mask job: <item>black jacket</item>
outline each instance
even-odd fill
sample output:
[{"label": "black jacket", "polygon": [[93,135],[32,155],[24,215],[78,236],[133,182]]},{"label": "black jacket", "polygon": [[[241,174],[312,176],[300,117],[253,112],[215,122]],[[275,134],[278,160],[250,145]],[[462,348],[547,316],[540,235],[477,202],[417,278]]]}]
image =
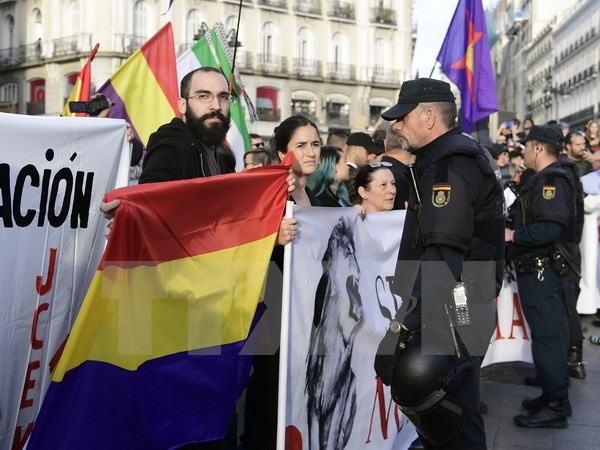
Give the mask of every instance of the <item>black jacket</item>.
[{"label": "black jacket", "polygon": [[[171,181],[211,176],[217,173],[211,173],[207,160],[206,149],[196,138],[188,126],[180,118],[174,118],[170,123],[162,125],[159,129],[150,136],[147,148],[147,152],[139,182],[140,184],[154,182]],[[235,158],[232,151],[224,145],[216,147],[216,156],[220,173],[235,173]]]},{"label": "black jacket", "polygon": [[[461,134],[461,128],[454,128],[420,149],[417,154],[416,167],[421,204],[419,206],[412,186],[392,291],[404,298],[412,297],[416,302],[411,313],[406,316],[404,323],[410,329],[420,326],[423,298],[427,312],[443,316],[444,303],[448,299],[459,276],[465,281],[473,281],[479,286],[477,298],[491,306],[491,310],[482,304],[481,320],[485,321],[480,330],[495,326],[494,306],[492,301],[502,285],[504,250],[504,220],[503,211],[504,201],[501,183],[490,155],[474,140]],[[489,342],[489,336],[484,333],[480,336],[474,330],[477,340],[481,341],[484,351]],[[473,307],[472,314],[476,315]]]}]

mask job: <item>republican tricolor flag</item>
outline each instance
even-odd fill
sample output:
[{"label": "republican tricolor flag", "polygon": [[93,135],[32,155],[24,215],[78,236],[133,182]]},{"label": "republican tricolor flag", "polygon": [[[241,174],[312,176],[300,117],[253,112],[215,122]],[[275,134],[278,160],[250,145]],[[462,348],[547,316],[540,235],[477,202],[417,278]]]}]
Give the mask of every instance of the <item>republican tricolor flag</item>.
[{"label": "republican tricolor flag", "polygon": [[223,438],[236,401],[244,388],[250,367],[252,351],[241,352],[262,308],[262,298],[267,271],[288,194],[286,181],[289,165],[263,167],[242,173],[198,179],[126,187],[107,194],[106,201],[121,199],[104,256],[84,301],[51,382],[28,445],[28,449],[165,449]]},{"label": "republican tricolor flag", "polygon": [[88,101],[90,98],[91,72],[91,63],[95,56],[99,47],[98,42],[93,49],[81,72],[78,75],[75,81],[74,86],[61,114],[62,117],[77,116],[87,116],[87,113],[71,113],[69,109],[69,102],[76,101]]},{"label": "republican tricolor flag", "polygon": [[169,122],[178,112],[177,102],[178,94],[177,75],[175,65],[175,53],[172,26],[170,21],[129,57],[123,64],[97,92],[106,95],[115,105],[111,108],[110,117],[124,119],[131,124],[137,137],[146,145],[150,134],[157,130],[159,126]]}]

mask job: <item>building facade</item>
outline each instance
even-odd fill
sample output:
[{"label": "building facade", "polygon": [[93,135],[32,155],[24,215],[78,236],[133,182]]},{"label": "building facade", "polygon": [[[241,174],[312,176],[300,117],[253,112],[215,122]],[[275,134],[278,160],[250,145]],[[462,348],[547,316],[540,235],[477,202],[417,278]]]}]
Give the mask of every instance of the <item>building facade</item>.
[{"label": "building facade", "polygon": [[496,125],[515,116],[520,118],[531,117],[535,123],[544,123],[551,120],[567,122],[573,128],[584,127],[586,120],[599,116],[600,100],[600,1],[593,0],[502,0],[497,6],[494,16],[497,27],[503,31],[503,36],[492,50],[495,65],[497,90],[500,110],[495,121]]},{"label": "building facade", "polygon": [[323,131],[333,128],[363,130],[376,127],[380,112],[395,103],[401,82],[410,77],[412,53],[411,3],[388,0],[243,0],[237,43],[233,37],[238,18],[239,0],[175,0],[170,11],[165,14],[169,0],[0,0],[0,111],[54,115],[59,114],[78,74],[95,43],[101,44],[92,66],[92,84],[98,88],[144,42],[168,21],[172,21],[178,56],[215,23],[222,22],[231,39],[231,46],[236,47],[236,62],[246,89],[256,108],[260,120],[248,125],[251,131],[268,137],[280,121],[291,114],[303,114],[313,119]]}]

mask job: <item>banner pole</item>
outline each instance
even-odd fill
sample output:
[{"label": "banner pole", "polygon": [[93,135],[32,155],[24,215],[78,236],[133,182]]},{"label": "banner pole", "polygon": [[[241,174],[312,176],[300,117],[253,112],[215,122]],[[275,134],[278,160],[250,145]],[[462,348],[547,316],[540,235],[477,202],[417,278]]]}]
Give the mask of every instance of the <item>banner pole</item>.
[{"label": "banner pole", "polygon": [[[287,389],[287,374],[289,331],[289,327],[290,319],[289,315],[290,307],[290,291],[291,287],[290,282],[291,272],[290,268],[292,252],[292,246],[289,242],[284,249],[284,260],[281,319],[280,348],[278,394],[277,427],[277,450],[285,450],[285,431],[286,411]],[[287,201],[285,218],[293,218],[293,211],[294,203],[291,201]]]}]

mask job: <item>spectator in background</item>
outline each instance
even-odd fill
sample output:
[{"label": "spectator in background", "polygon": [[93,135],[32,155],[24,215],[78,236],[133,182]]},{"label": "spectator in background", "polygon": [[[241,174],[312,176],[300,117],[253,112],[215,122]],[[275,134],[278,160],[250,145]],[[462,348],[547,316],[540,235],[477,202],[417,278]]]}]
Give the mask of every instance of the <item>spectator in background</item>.
[{"label": "spectator in background", "polygon": [[244,158],[244,170],[270,165],[272,160],[271,153],[264,148],[260,147],[255,150],[250,151],[245,153]]},{"label": "spectator in background", "polygon": [[529,131],[534,124],[534,122],[531,117],[526,117],[523,122],[523,130],[526,136],[529,132]]},{"label": "spectator in background", "polygon": [[586,137],[593,152],[598,152],[600,149],[600,122],[595,119],[588,122],[586,129]]},{"label": "spectator in background", "polygon": [[262,137],[259,135],[254,133],[250,133],[249,135],[251,140],[251,146],[254,148],[259,148],[264,147],[264,143]]},{"label": "spectator in background", "polygon": [[559,126],[564,137],[565,136],[570,132],[570,126],[568,123],[561,121],[560,123],[559,121]]},{"label": "spectator in background", "polygon": [[349,179],[349,169],[346,163],[345,155],[339,148],[328,146],[321,147],[320,163],[318,169],[312,174],[308,180],[308,186],[313,193],[324,207],[345,207],[350,206],[348,190],[346,183]]},{"label": "spectator in background", "polygon": [[372,162],[360,168],[356,175],[351,195],[351,200],[354,205],[360,205],[360,209],[363,216],[368,213],[380,211],[388,211],[393,209],[396,190],[394,177],[390,169],[391,164],[384,162]]},{"label": "spectator in background", "polygon": [[396,188],[396,193],[393,210],[406,209],[410,188],[410,181],[407,166],[415,162],[415,156],[408,151],[408,145],[405,140],[401,137],[397,131],[391,127],[387,130],[386,141],[386,150],[380,161],[392,164],[389,168],[394,176]]},{"label": "spectator in background", "polygon": [[586,150],[586,138],[582,130],[578,130],[568,133],[565,139],[565,149],[569,160],[570,160],[574,163],[578,170],[580,178],[592,171],[592,164],[588,160],[590,156],[590,152]]},{"label": "spectator in background", "polygon": [[357,171],[369,161],[369,153],[372,152],[376,153],[380,150],[374,145],[373,139],[367,134],[362,132],[357,132],[351,134],[348,138],[347,142],[346,161],[350,169],[350,181],[352,181]]},{"label": "spectator in background", "polygon": [[347,131],[340,129],[335,129],[330,131],[327,138],[326,145],[329,146],[340,148],[344,154],[346,154],[347,148],[347,142],[349,135]]},{"label": "spectator in background", "polygon": [[512,177],[509,168],[510,162],[510,158],[508,150],[506,146],[497,143],[493,143],[493,144],[485,146],[485,147],[490,153],[496,162],[502,176],[502,183],[512,179]]}]

